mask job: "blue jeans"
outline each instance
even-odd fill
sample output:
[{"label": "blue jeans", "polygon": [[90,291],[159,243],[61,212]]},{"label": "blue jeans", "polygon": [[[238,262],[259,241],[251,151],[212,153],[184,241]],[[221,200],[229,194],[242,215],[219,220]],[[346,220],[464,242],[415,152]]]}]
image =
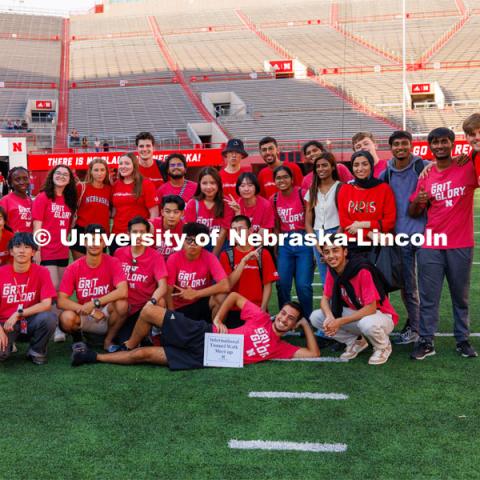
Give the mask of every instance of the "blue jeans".
[{"label": "blue jeans", "polygon": [[309,318],[313,308],[313,289],[312,285],[314,268],[312,252],[312,247],[303,245],[299,246],[289,245],[289,239],[293,232],[285,238],[285,245],[278,247],[277,269],[280,278],[277,284],[278,300],[280,309],[286,302],[291,301],[291,290],[294,278],[298,298],[303,310],[305,318]]},{"label": "blue jeans", "polygon": [[417,281],[417,262],[416,258],[418,247],[409,244],[401,247],[402,265],[402,270],[404,281],[404,287],[401,291],[402,299],[408,314],[408,324],[414,332],[418,333],[419,329],[420,313],[420,305]]},{"label": "blue jeans", "polygon": [[[322,287],[325,283],[325,281],[327,270],[327,266],[323,259],[323,257],[318,251],[317,247],[313,247],[313,250],[316,262],[319,272],[322,284]],[[334,233],[338,232],[338,226],[333,228],[323,230],[325,234]],[[320,235],[319,230],[315,230],[318,239]]]}]

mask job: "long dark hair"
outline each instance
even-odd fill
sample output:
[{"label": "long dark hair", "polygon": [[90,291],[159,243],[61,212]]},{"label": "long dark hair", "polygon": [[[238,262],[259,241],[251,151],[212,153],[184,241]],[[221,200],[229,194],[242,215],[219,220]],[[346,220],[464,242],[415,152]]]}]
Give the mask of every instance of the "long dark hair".
[{"label": "long dark hair", "polygon": [[319,157],[315,159],[313,166],[313,178],[311,186],[309,190],[309,197],[308,208],[312,209],[317,205],[318,190],[321,185],[321,181],[318,176],[316,172],[317,165],[320,160],[327,160],[332,167],[332,177],[336,182],[339,178],[335,156],[331,152],[327,152],[322,153]]},{"label": "long dark hair", "polygon": [[224,205],[223,188],[221,178],[218,172],[215,168],[211,167],[204,167],[200,172],[198,179],[198,183],[194,198],[200,201],[205,199],[205,196],[201,190],[201,181],[203,177],[209,175],[213,178],[217,185],[218,190],[215,196],[214,201],[215,204],[214,209],[214,213],[215,217],[224,218]]},{"label": "long dark hair", "polygon": [[57,165],[51,170],[49,172],[46,179],[41,191],[45,192],[46,196],[51,200],[55,200],[56,196],[55,191],[55,185],[53,179],[55,172],[60,168],[64,168],[68,170],[70,176],[68,184],[65,187],[63,191],[63,196],[66,204],[73,214],[77,208],[77,191],[73,172],[68,166],[64,165]]}]

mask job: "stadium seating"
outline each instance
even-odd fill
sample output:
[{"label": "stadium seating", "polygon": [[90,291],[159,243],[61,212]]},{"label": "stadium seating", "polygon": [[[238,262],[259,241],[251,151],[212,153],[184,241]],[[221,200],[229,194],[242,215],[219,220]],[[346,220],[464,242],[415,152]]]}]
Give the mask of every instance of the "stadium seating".
[{"label": "stadium seating", "polygon": [[0,13],[0,32],[35,37],[51,37],[60,36],[62,32],[62,18],[50,16],[28,15],[23,15],[4,13]]},{"label": "stadium seating", "polygon": [[391,127],[355,110],[338,97],[333,95],[327,90],[308,80],[254,80],[246,81],[203,83],[194,86],[197,92],[211,92],[234,91],[247,105],[247,115],[238,116],[234,115],[220,118],[221,123],[231,135],[247,140],[256,140],[266,135],[273,135],[278,138],[293,139],[324,138],[340,138],[347,137],[360,130],[371,130],[380,135],[390,131]]},{"label": "stadium seating", "polygon": [[137,17],[133,16],[124,17],[104,16],[84,16],[72,16],[70,23],[70,34],[75,37],[90,36],[105,35],[121,33],[150,33],[149,25],[146,16]]},{"label": "stadium seating", "polygon": [[0,81],[9,82],[58,82],[60,67],[60,56],[61,46],[59,41],[40,41],[28,40],[0,39]]},{"label": "stadium seating", "polygon": [[194,33],[186,35],[166,35],[164,39],[170,51],[180,68],[188,75],[196,75],[202,73],[227,73],[240,72],[249,73],[253,71],[263,71],[263,61],[279,56],[270,47],[249,31],[239,31],[200,33]]},{"label": "stadium seating", "polygon": [[150,131],[159,139],[172,139],[176,137],[176,130],[185,128],[187,122],[202,121],[201,117],[190,102],[179,85],[166,85],[164,86],[151,86],[120,88],[78,89],[71,90],[70,95],[69,129],[75,127],[79,132],[81,136],[108,138],[114,138],[120,142],[130,142],[122,144],[132,144],[135,134],[142,130]]},{"label": "stadium seating", "polygon": [[136,77],[157,76],[169,76],[173,74],[169,70],[167,64],[161,54],[155,41],[152,37],[137,37],[129,38],[74,41],[71,45],[70,54],[70,69],[72,81],[112,78],[132,79]]},{"label": "stadium seating", "polygon": [[0,89],[0,118],[8,120],[9,119],[15,120],[23,118],[27,104],[28,99],[45,100],[56,100],[58,96],[57,94],[57,90],[35,89]]}]

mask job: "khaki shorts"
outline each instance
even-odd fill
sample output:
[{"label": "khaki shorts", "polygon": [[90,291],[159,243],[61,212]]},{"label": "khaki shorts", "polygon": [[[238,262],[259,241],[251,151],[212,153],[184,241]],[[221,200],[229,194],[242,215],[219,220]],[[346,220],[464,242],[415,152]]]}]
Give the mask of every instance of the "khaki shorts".
[{"label": "khaki shorts", "polygon": [[90,315],[80,315],[81,325],[81,331],[101,335],[105,335],[108,330],[108,317],[109,319],[108,304],[100,310],[105,314],[105,318],[99,321]]}]

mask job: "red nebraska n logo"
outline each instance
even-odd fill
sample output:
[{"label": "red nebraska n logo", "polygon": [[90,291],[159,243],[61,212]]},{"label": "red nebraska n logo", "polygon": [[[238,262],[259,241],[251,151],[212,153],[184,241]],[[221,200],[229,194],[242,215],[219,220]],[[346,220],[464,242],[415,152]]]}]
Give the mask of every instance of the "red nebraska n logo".
[{"label": "red nebraska n logo", "polygon": [[12,144],[13,148],[13,152],[22,152],[22,143],[20,142],[13,142]]}]

